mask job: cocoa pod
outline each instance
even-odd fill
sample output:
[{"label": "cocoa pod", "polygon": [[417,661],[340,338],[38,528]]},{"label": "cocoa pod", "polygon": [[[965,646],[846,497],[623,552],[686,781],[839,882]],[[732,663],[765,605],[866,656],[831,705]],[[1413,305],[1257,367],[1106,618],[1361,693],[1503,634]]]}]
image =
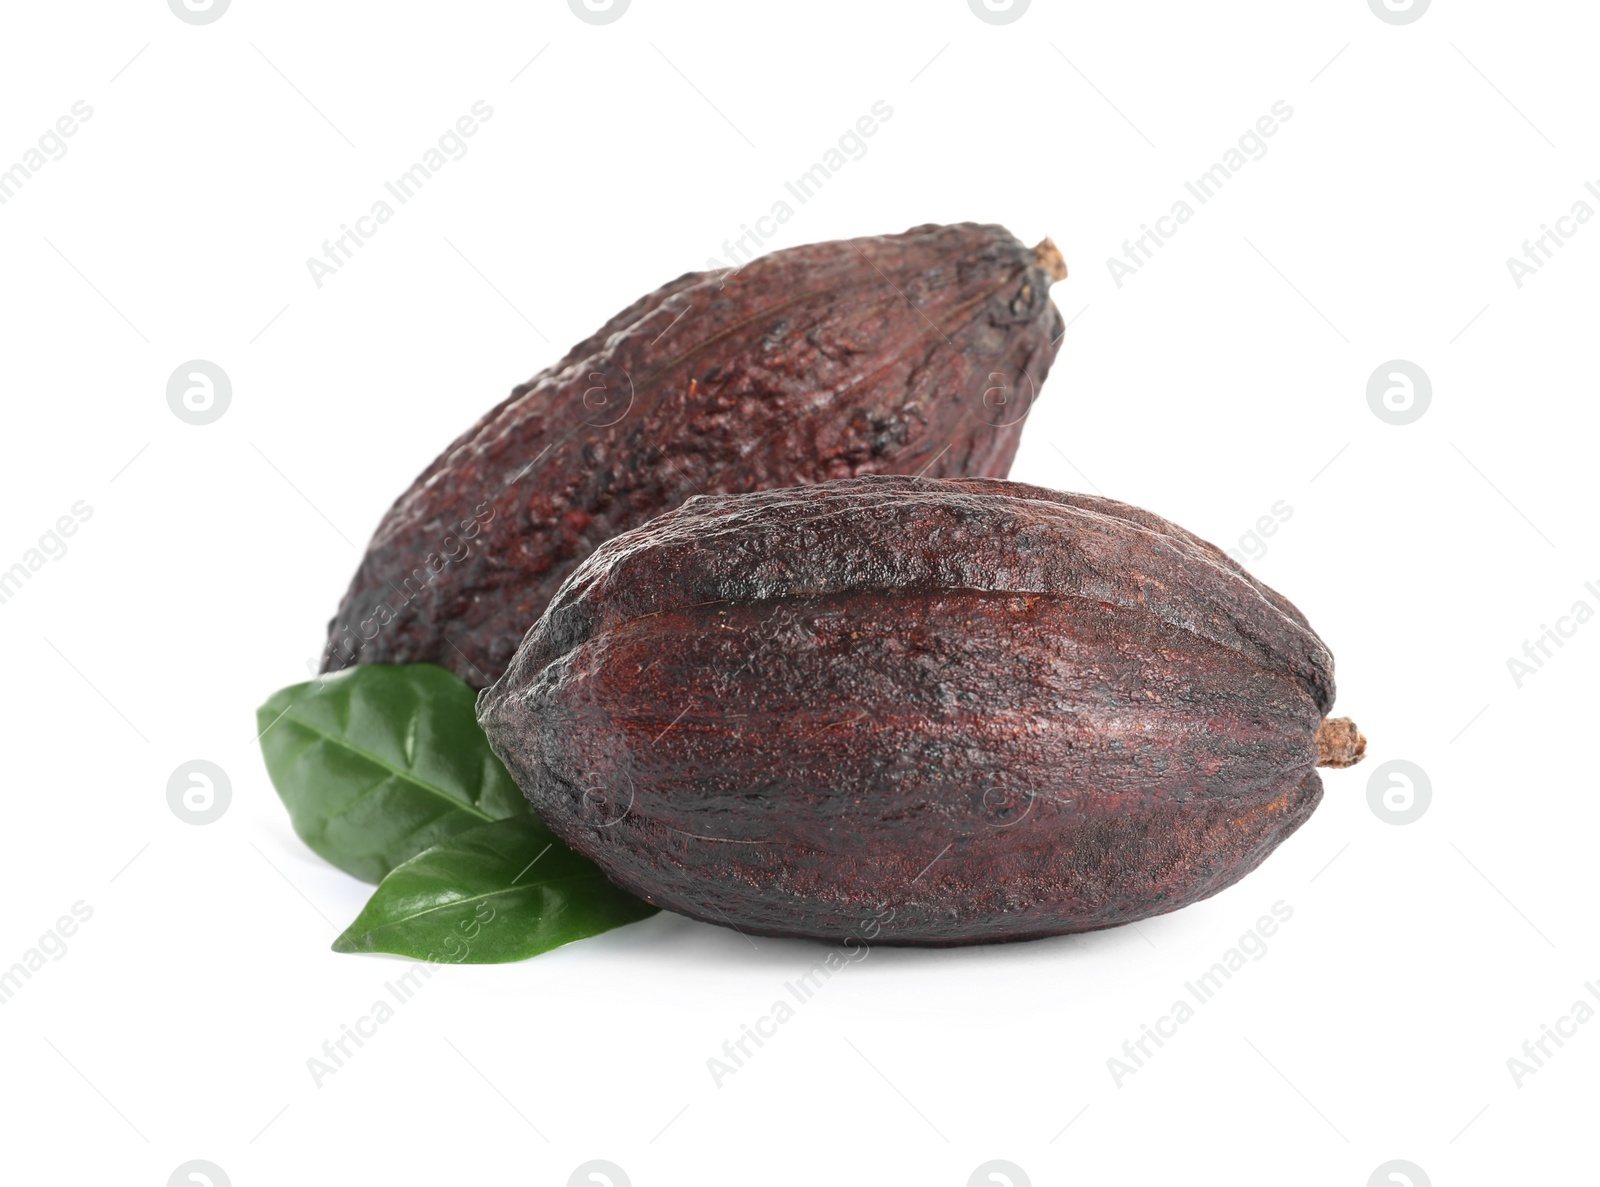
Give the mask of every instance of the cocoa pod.
[{"label": "cocoa pod", "polygon": [[492,746],[545,821],[619,885],[662,907],[753,933],[935,945],[1022,939],[1113,926],[1183,907],[1237,882],[1308,818],[1322,796],[1316,766],[1356,762],[1366,742],[1346,719],[1325,720],[1335,697],[1332,656],[1296,608],[1209,544],[1155,515],[1115,501],[1002,481],[877,477],[735,496],[702,498],[600,547],[570,578],[477,709]]},{"label": "cocoa pod", "polygon": [[323,671],[358,662],[432,662],[480,688],[496,678],[562,581],[596,545],[701,493],[745,492],[870,473],[1005,476],[1025,417],[1053,359],[1063,323],[1047,292],[1066,267],[1050,240],[1030,250],[999,226],[962,225],[917,227],[903,234],[819,244],[775,252],[731,274],[691,272],[636,302],[481,419],[426,469],[385,515],[331,624]]}]

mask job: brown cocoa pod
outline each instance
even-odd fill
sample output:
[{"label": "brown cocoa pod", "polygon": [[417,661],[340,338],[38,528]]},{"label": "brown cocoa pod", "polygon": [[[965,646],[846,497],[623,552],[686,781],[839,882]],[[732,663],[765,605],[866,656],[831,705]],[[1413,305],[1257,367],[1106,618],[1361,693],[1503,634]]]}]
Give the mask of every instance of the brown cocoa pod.
[{"label": "brown cocoa pod", "polygon": [[670,910],[753,933],[935,945],[1022,939],[1108,927],[1176,909],[1218,892],[1251,871],[1310,815],[1322,796],[1316,765],[1350,765],[1366,744],[1347,719],[1325,719],[1335,697],[1332,656],[1296,608],[1211,545],[1153,514],[1110,500],[1001,481],[876,477],[728,497],[700,498],[597,549],[559,592],[498,683],[479,696],[479,717],[494,749],[550,827],[626,889]]},{"label": "brown cocoa pod", "polygon": [[689,273],[628,307],[549,369],[517,388],[428,467],[385,515],[331,624],[323,670],[359,662],[439,664],[479,688],[496,678],[562,581],[601,542],[669,510],[694,494],[742,492],[872,473],[1005,476],[1025,417],[1052,362],[1063,326],[1047,290],[1066,268],[1050,240],[1030,250],[1000,226],[965,225],[917,227],[903,234],[819,244],[775,252],[731,273]]}]

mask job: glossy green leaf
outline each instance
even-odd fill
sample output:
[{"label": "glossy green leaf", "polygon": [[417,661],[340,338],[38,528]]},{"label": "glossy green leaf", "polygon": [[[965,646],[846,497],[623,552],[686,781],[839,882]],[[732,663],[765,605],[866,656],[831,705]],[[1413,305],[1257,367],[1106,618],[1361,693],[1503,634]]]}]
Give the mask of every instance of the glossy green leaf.
[{"label": "glossy green leaf", "polygon": [[654,914],[658,909],[612,885],[592,862],[567,848],[532,814],[490,823],[452,837],[396,868],[384,879],[358,917],[332,946],[337,952],[387,952],[443,963],[497,963],[520,960]]},{"label": "glossy green leaf", "polygon": [[455,675],[431,664],[362,665],[275,693],[257,712],[261,746],[268,771],[300,837],[318,854],[357,878],[376,883],[397,866],[444,839],[487,822],[529,813],[527,802],[490,747],[475,715],[475,692]]}]

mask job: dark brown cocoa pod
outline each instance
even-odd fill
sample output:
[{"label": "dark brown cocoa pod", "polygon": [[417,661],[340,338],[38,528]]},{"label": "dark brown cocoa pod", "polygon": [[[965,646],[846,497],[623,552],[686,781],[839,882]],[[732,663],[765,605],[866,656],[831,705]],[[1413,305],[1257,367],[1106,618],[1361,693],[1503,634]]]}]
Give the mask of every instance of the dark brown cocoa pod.
[{"label": "dark brown cocoa pod", "polygon": [[1350,765],[1366,744],[1347,719],[1325,719],[1334,701],[1333,658],[1301,613],[1214,547],[1155,515],[1115,501],[1002,481],[875,477],[728,497],[702,498],[600,547],[563,586],[498,683],[479,696],[479,717],[494,749],[549,826],[626,889],[670,910],[755,933],[935,945],[1021,939],[1113,926],[1176,909],[1218,892],[1248,873],[1309,816],[1322,796],[1316,765]]},{"label": "dark brown cocoa pod", "polygon": [[628,307],[558,363],[522,386],[451,445],[392,507],[377,530],[331,625],[324,671],[362,662],[439,664],[479,688],[496,678],[562,581],[596,545],[701,493],[742,492],[870,473],[1005,476],[1025,418],[1054,357],[1063,322],[1047,293],[1066,268],[1050,240],[1030,250],[1000,226],[920,226],[903,234],[819,244],[775,252],[733,273],[689,273]]}]

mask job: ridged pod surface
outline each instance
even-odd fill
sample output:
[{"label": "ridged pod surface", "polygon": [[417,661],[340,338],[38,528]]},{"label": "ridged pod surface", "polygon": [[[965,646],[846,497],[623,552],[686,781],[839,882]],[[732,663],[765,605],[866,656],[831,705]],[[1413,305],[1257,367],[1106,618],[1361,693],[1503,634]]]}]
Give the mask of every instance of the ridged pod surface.
[{"label": "ridged pod surface", "polygon": [[636,302],[481,419],[424,471],[384,517],[331,624],[323,670],[359,663],[438,663],[478,688],[495,680],[563,580],[598,544],[702,493],[744,492],[872,473],[1002,477],[1008,472],[1025,417],[1049,369],[1063,326],[1047,290],[1066,268],[1050,240],[1031,250],[1000,226],[920,226],[902,234],[809,245],[772,253],[730,273],[689,273]]},{"label": "ridged pod surface", "polygon": [[1334,699],[1333,658],[1296,608],[1207,543],[1155,515],[1118,502],[1002,481],[865,478],[739,496],[702,498],[604,545],[567,581],[497,684],[479,696],[479,717],[495,750],[545,821],[623,887],[670,910],[755,933],[932,945],[1019,939],[1112,926],[1179,908],[1215,893],[1247,874],[1310,815],[1322,795],[1316,766],[1357,762],[1366,743],[1346,719],[1325,719]]}]

